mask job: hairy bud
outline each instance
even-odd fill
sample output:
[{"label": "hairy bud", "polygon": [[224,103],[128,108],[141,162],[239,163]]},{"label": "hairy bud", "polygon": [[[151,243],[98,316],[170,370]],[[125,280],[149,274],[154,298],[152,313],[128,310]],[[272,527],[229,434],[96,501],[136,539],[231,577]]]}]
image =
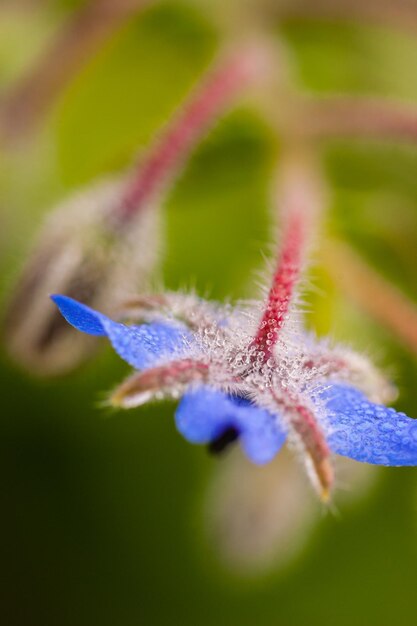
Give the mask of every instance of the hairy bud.
[{"label": "hairy bud", "polygon": [[145,284],[157,261],[159,249],[158,240],[158,212],[152,207],[148,207],[138,213],[129,223],[129,228],[116,230],[111,221],[115,206],[119,204],[125,181],[121,180],[103,181],[78,193],[58,207],[48,218],[14,292],[6,316],[6,342],[15,358],[37,374],[46,375],[64,373],[88,356],[95,345],[94,339],[79,335],[64,322],[48,298],[51,292],[60,291],[95,307],[99,307],[108,314],[114,314],[122,300],[132,295]]},{"label": "hairy bud", "polygon": [[252,464],[246,460],[239,450],[235,449],[218,467],[208,495],[206,506],[206,524],[209,535],[214,539],[219,551],[219,557],[231,569],[242,575],[250,575],[273,568],[283,567],[302,550],[308,540],[319,513],[319,507],[312,494],[301,468],[284,452],[277,457],[268,465],[260,467]]},{"label": "hairy bud", "polygon": [[[219,557],[227,567],[239,575],[249,576],[285,568],[300,555],[310,540],[315,527],[319,524],[323,512],[322,507],[316,502],[300,467],[285,450],[266,466],[257,466],[249,462],[237,447],[218,465],[206,498],[206,527],[219,552]],[[336,462],[339,488],[336,505],[345,514],[369,493],[375,484],[378,473],[369,465],[356,463],[349,459],[339,457]]]}]

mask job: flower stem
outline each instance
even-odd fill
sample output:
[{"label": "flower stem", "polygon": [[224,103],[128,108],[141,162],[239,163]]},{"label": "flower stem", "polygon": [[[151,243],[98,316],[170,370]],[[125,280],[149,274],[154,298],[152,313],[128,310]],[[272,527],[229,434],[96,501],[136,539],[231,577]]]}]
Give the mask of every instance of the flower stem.
[{"label": "flower stem", "polygon": [[265,58],[261,47],[250,45],[233,52],[227,59],[222,58],[216,66],[201,82],[149,150],[130,183],[120,204],[117,219],[122,223],[128,222],[134,215],[148,204],[150,200],[171,182],[183,163],[208,129],[219,117],[224,110],[245,87],[263,74]]},{"label": "flower stem", "polygon": [[259,351],[265,352],[265,357],[269,358],[273,346],[278,338],[278,332],[282,327],[287,316],[291,300],[301,271],[302,255],[305,242],[305,235],[303,222],[300,214],[294,213],[289,219],[284,232],[284,243],[273,278],[267,301],[256,336],[253,343]]},{"label": "flower stem", "polygon": [[339,242],[337,243],[328,243],[324,248],[324,257],[327,262],[326,266],[333,276],[344,293],[355,302],[366,312],[392,332],[400,339],[406,348],[417,354],[417,306],[397,288],[386,280],[374,270],[346,243]]},{"label": "flower stem", "polygon": [[282,165],[281,186],[281,193],[277,203],[282,210],[283,228],[282,243],[265,306],[252,346],[256,348],[256,353],[263,352],[265,362],[272,356],[273,348],[277,341],[281,330],[287,318],[297,284],[299,280],[306,251],[310,238],[313,225],[313,217],[317,214],[317,209],[321,204],[321,196],[318,192],[317,180],[306,161],[298,155],[295,159],[291,159]]},{"label": "flower stem", "polygon": [[282,19],[304,19],[335,20],[369,22],[379,25],[392,27],[414,32],[417,27],[417,5],[411,0],[399,0],[395,3],[391,0],[369,0],[365,2],[361,0],[282,0],[282,2],[272,5],[274,13]]},{"label": "flower stem", "polygon": [[417,142],[417,111],[416,107],[387,99],[343,96],[335,96],[310,101],[301,106],[301,120],[298,120],[298,126],[304,136],[315,138],[325,138],[333,136],[348,136],[373,137],[380,139],[404,140],[413,142]]},{"label": "flower stem", "polygon": [[27,136],[41,120],[44,115],[83,65],[88,62],[98,48],[137,11],[152,1],[150,0],[90,0],[81,7],[59,30],[38,61],[3,100],[0,104],[0,137],[7,142],[17,141]]}]

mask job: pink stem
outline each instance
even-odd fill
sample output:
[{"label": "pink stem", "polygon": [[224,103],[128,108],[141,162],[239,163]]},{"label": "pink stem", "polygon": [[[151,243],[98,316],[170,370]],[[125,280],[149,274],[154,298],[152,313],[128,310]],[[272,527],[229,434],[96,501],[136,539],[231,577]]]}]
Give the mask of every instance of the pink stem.
[{"label": "pink stem", "polygon": [[305,226],[302,215],[298,208],[289,217],[283,237],[283,247],[280,254],[263,314],[256,334],[252,344],[258,352],[264,352],[264,362],[272,356],[272,350],[278,339],[279,333],[286,319],[292,299],[295,287],[299,279],[306,238]]},{"label": "pink stem", "polygon": [[251,343],[251,347],[255,348],[254,361],[266,361],[273,356],[273,349],[278,340],[279,334],[288,316],[289,310],[300,275],[306,250],[315,226],[315,220],[322,208],[323,200],[320,180],[307,154],[303,150],[289,152],[280,164],[280,194],[278,198],[278,206],[282,216],[281,220],[284,224],[282,239],[282,246],[278,259],[264,310],[255,337]]},{"label": "pink stem", "polygon": [[139,211],[146,206],[155,194],[163,188],[178,171],[181,165],[201,139],[203,135],[235,97],[262,71],[262,54],[259,48],[249,47],[235,53],[210,73],[191,95],[189,99],[158,139],[150,148],[125,194],[119,208],[118,218],[119,222],[127,222]]}]

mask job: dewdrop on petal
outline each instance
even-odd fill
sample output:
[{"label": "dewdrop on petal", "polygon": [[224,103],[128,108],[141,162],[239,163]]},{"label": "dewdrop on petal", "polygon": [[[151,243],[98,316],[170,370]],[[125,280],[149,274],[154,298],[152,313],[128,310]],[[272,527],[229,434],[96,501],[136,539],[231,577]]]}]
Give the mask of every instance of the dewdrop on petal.
[{"label": "dewdrop on petal", "polygon": [[152,206],[147,207],[132,218],[127,228],[117,229],[111,219],[120,201],[126,183],[124,177],[116,180],[104,180],[78,192],[59,206],[47,219],[32,253],[11,296],[5,322],[6,342],[13,357],[30,371],[42,375],[60,374],[71,369],[89,356],[97,344],[94,338],[81,336],[65,324],[47,295],[57,290],[101,308],[110,314],[115,314],[119,303],[125,298],[143,288],[153,271],[160,255],[159,236],[159,212]]}]

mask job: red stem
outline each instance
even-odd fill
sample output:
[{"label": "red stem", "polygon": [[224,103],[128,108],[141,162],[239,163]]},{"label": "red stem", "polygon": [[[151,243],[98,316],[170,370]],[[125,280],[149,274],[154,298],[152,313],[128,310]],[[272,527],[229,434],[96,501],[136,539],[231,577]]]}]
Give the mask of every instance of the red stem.
[{"label": "red stem", "polygon": [[266,362],[273,354],[273,349],[278,340],[279,334],[287,318],[297,283],[299,279],[307,246],[324,201],[320,179],[308,153],[299,149],[289,152],[280,163],[279,173],[280,177],[280,187],[278,199],[278,207],[282,216],[283,227],[282,244],[263,314],[251,346],[255,348],[254,361]]},{"label": "red stem", "polygon": [[264,351],[264,362],[272,355],[272,350],[278,339],[279,333],[286,319],[295,288],[299,278],[306,238],[305,225],[301,211],[294,211],[289,217],[283,239],[283,248],[280,254],[268,296],[264,312],[252,345],[256,347],[258,353]]},{"label": "red stem", "polygon": [[170,180],[177,172],[181,165],[201,139],[201,137],[242,89],[261,71],[259,49],[252,47],[237,52],[213,71],[208,76],[191,95],[189,99],[151,148],[141,164],[133,181],[127,190],[119,208],[118,219],[123,223],[128,221],[150,201]]}]

